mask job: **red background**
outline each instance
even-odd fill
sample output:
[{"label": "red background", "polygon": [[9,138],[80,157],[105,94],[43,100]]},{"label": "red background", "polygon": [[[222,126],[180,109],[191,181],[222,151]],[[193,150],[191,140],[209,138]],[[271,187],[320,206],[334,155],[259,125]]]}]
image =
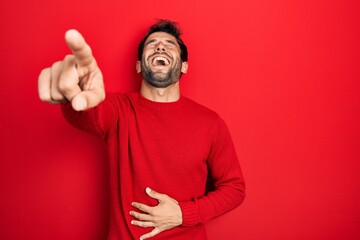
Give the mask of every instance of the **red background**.
[{"label": "red background", "polygon": [[181,79],[183,94],[217,111],[227,122],[233,137],[247,183],[247,197],[242,206],[208,224],[209,239],[242,239],[250,240],[275,239],[306,240],[360,239],[360,71],[360,2],[356,0],[297,1],[263,0],[241,1],[237,0],[127,1],[104,0],[100,1],[78,0],[46,1],[2,0],[0,4],[0,52],[1,84],[0,105],[1,109],[0,178],[0,240],[41,239],[91,240],[105,239],[107,224],[107,165],[104,159],[104,145],[97,139],[69,126],[62,117],[58,107],[40,102],[37,95],[37,78],[40,70],[69,53],[64,41],[64,32],[71,27],[81,31],[90,45],[104,74],[107,90],[127,92],[138,89],[140,79],[135,72],[136,51],[138,42],[155,18],[170,18],[180,23],[189,49],[189,73]]}]

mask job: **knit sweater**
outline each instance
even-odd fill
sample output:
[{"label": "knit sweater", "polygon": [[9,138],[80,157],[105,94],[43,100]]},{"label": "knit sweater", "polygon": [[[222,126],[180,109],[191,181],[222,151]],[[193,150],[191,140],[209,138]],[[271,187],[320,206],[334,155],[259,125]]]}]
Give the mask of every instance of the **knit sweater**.
[{"label": "knit sweater", "polygon": [[62,108],[65,118],[76,127],[99,136],[105,140],[108,150],[110,165],[110,195],[111,203],[109,240],[123,240],[138,239],[142,235],[153,230],[149,228],[142,228],[131,224],[132,217],[128,214],[130,210],[136,210],[130,205],[134,201],[154,206],[158,205],[155,200],[146,195],[145,188],[149,187],[157,192],[166,194],[179,202],[183,217],[183,222],[181,226],[162,232],[152,239],[197,240],[207,239],[204,223],[231,210],[240,204],[244,198],[244,182],[234,146],[227,127],[222,119],[213,111],[183,96],[178,101],[169,103],[153,102],[143,97],[140,93],[120,94],[108,94],[105,100],[95,108],[81,112],[73,111],[70,104],[64,104]]}]

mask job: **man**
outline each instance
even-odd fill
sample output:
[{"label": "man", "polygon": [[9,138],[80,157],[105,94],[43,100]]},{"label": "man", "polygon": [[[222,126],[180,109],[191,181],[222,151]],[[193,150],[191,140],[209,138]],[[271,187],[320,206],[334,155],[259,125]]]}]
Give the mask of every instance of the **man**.
[{"label": "man", "polygon": [[204,223],[231,210],[240,204],[244,198],[244,182],[231,137],[223,120],[214,112],[180,94],[179,78],[188,71],[187,49],[180,37],[180,32],[175,23],[161,19],[151,27],[139,46],[136,67],[137,72],[142,74],[143,81],[139,93],[117,94],[105,94],[102,73],[98,67],[89,47],[81,35],[76,30],[69,30],[65,36],[67,42],[73,53],[42,71],[39,77],[39,96],[44,101],[52,103],[61,103],[64,116],[74,126],[102,137],[107,143],[110,162],[111,206],[109,240],[145,239],[153,237],[157,239],[206,239]]}]

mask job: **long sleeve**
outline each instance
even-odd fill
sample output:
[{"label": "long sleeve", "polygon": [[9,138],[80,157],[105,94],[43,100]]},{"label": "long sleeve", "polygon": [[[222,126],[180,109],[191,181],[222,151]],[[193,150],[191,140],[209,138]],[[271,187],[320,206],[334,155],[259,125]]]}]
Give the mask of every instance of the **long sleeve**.
[{"label": "long sleeve", "polygon": [[222,119],[219,118],[215,128],[213,143],[207,164],[208,164],[209,174],[212,189],[204,196],[192,201],[179,202],[183,213],[183,226],[193,226],[200,223],[204,223],[233,209],[243,202],[245,195],[245,186],[242,173],[240,167],[233,143],[228,129]]},{"label": "long sleeve", "polygon": [[96,135],[102,138],[106,138],[112,128],[116,123],[118,116],[118,111],[116,111],[117,106],[116,101],[116,96],[112,94],[108,94],[104,101],[94,108],[89,109],[85,111],[75,111],[72,107],[70,103],[61,104],[61,108],[63,115],[68,122],[75,127],[82,130]]}]

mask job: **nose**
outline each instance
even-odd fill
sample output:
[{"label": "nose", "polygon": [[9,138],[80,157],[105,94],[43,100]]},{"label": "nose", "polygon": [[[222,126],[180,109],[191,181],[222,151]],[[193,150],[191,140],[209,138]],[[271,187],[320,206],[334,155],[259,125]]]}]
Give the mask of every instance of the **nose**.
[{"label": "nose", "polygon": [[166,50],[162,42],[161,41],[157,43],[159,44],[156,45],[155,51],[158,52],[162,52],[166,51]]}]

